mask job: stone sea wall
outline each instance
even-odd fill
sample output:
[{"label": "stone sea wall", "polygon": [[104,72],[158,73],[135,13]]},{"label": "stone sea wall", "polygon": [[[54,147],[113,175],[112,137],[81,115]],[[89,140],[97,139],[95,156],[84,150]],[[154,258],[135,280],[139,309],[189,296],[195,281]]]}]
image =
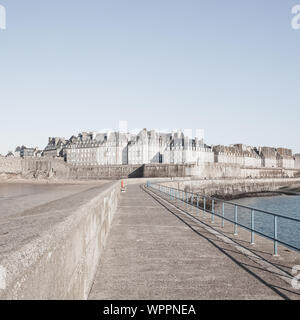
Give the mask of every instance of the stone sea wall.
[{"label": "stone sea wall", "polygon": [[6,175],[4,174],[11,175],[20,175],[22,172],[22,160],[19,158],[8,158],[0,156],[0,176],[1,174]]},{"label": "stone sea wall", "polygon": [[0,179],[18,176],[25,178],[41,178],[93,180],[104,179],[147,178],[189,177],[193,177],[196,179],[226,179],[235,178],[239,179],[264,178],[287,178],[300,177],[300,169],[262,168],[245,167],[238,164],[212,163],[202,163],[198,165],[192,164],[157,164],[135,165],[118,165],[96,166],[73,166],[59,159],[31,158],[22,159],[18,158],[6,158],[0,157]]},{"label": "stone sea wall", "polygon": [[228,179],[235,178],[240,179],[263,178],[275,178],[300,177],[300,170],[276,168],[259,168],[245,167],[238,164],[212,163],[203,163],[198,165],[191,164],[183,165],[151,164],[144,165],[143,173],[143,177],[151,178],[174,177],[191,177],[197,179]]},{"label": "stone sea wall", "polygon": [[70,178],[75,179],[89,180],[106,179],[110,179],[133,178],[138,178],[143,177],[143,167],[140,165],[121,165],[123,166],[115,165],[109,165],[107,166],[101,166],[81,167],[71,166],[69,170],[69,174]]},{"label": "stone sea wall", "polygon": [[260,179],[234,179],[196,180],[185,180],[171,181],[161,182],[163,185],[182,190],[190,192],[199,193],[204,195],[220,197],[221,198],[232,198],[250,193],[272,192],[276,192],[283,188],[295,186],[300,186],[300,178],[262,178]]}]

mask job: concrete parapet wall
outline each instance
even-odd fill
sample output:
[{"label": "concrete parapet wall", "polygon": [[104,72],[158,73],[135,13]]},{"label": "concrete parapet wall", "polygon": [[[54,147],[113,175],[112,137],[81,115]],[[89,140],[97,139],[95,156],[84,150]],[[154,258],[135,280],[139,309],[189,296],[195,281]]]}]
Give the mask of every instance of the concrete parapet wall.
[{"label": "concrete parapet wall", "polygon": [[0,263],[0,299],[86,299],[90,291],[99,261],[118,202],[120,190],[119,181],[111,184],[95,198],[94,194],[85,204],[79,201],[77,210],[69,215],[64,221],[57,224],[37,238],[29,242],[22,247],[4,256]]}]

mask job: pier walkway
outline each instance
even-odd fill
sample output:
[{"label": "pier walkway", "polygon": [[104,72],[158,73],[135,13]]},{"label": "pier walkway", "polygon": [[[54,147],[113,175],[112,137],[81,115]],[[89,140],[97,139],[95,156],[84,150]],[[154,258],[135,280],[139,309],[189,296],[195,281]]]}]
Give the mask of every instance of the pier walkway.
[{"label": "pier walkway", "polygon": [[[246,253],[250,246],[243,251],[244,240],[232,243],[224,241],[214,232],[220,232],[216,225],[209,225],[209,222],[198,223],[190,216],[185,214],[180,210],[152,193],[144,191],[139,185],[128,185],[126,193],[122,193],[118,209],[115,215],[112,226],[89,298],[91,299],[196,299],[300,299],[300,291],[292,288],[291,284],[276,273],[277,268],[285,272],[290,273],[282,258],[274,258],[270,252],[259,247],[259,242],[252,251],[259,256],[250,256]],[[234,241],[233,237],[225,229],[223,235]],[[257,257],[261,257],[264,264],[257,261]],[[276,269],[268,268],[271,264]],[[238,251],[236,246],[240,246]]]}]

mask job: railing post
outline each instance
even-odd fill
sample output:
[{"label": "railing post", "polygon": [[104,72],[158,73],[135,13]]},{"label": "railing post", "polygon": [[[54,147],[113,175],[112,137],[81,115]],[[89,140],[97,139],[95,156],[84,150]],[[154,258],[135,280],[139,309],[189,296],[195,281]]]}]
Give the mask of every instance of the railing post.
[{"label": "railing post", "polygon": [[214,209],[215,205],[215,201],[213,198],[212,203],[212,221],[210,222],[214,223],[214,215],[215,211],[214,213],[215,207]]},{"label": "railing post", "polygon": [[192,208],[191,206],[192,212],[193,214],[194,208],[194,195],[192,192],[191,198],[191,202]]},{"label": "railing post", "polygon": [[234,231],[234,235],[238,235],[237,228],[238,227],[237,223],[237,219],[238,209],[237,205],[235,205],[235,216],[234,221],[235,219]]},{"label": "railing post", "polygon": [[254,238],[255,234],[254,229],[255,228],[254,221],[254,210],[251,210],[251,244],[254,245]]},{"label": "railing post", "polygon": [[188,192],[186,192],[186,211],[188,208]]},{"label": "railing post", "polygon": [[274,240],[275,238],[274,243],[274,256],[278,256],[278,241],[277,243],[278,235],[278,227],[277,223],[278,221],[278,217],[276,216],[274,216]]},{"label": "railing post", "polygon": [[199,216],[199,196],[197,193],[197,213]]},{"label": "railing post", "polygon": [[222,226],[221,224],[222,228],[224,228],[224,224],[225,210],[225,204],[226,203],[222,202]]},{"label": "railing post", "polygon": [[203,207],[203,216],[205,216],[206,208],[206,198],[204,195],[204,199],[203,202],[204,200]]}]

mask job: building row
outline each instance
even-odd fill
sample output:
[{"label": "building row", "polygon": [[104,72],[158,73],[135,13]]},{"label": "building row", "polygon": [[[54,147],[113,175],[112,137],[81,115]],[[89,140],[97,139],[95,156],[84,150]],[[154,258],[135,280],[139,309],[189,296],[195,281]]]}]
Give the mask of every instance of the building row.
[{"label": "building row", "polygon": [[266,147],[252,147],[241,144],[234,144],[229,146],[219,145],[207,146],[202,139],[196,138],[192,139],[180,131],[169,133],[160,133],[153,130],[149,131],[144,129],[137,134],[116,132],[95,133],[97,132],[84,132],[72,137],[68,140],[62,137],[52,137],[48,139],[48,144],[42,152],[36,148],[17,147],[14,153],[11,152],[8,156],[23,157],[33,157],[64,158],[65,161],[73,165],[82,166],[115,165],[163,163],[163,164],[218,163],[237,164],[246,167],[255,167],[300,169],[300,154],[293,154],[291,149]]},{"label": "building row", "polygon": [[160,133],[153,130],[149,131],[144,129],[137,134],[114,132],[98,133],[92,132],[90,133],[84,132],[72,137],[68,140],[61,138],[49,138],[48,144],[42,154],[47,157],[64,157],[67,162],[74,165],[86,166],[101,165],[116,165],[161,163],[167,164],[208,163],[220,163],[237,164],[247,167],[258,167],[300,169],[300,154],[293,155],[292,150],[284,148],[260,147],[252,147],[241,144],[235,144],[228,146],[219,145],[211,146],[206,145],[202,139],[192,139],[180,131],[169,133]]},{"label": "building row", "polygon": [[8,153],[6,156],[7,157],[19,157],[23,158],[32,157],[42,157],[43,155],[43,151],[38,149],[37,147],[27,147],[23,145],[24,146],[18,146],[15,150],[14,152],[10,151]]},{"label": "building row", "polygon": [[160,133],[153,131],[144,130],[137,134],[115,132],[103,133],[82,133],[75,137],[71,137],[65,149],[65,153],[66,161],[72,164],[79,165],[116,165],[137,164],[160,163],[189,163],[194,162],[201,158],[204,160],[207,155],[213,158],[212,155],[208,155],[208,150],[204,145],[203,140],[195,139],[190,139],[181,132],[171,133]]}]

